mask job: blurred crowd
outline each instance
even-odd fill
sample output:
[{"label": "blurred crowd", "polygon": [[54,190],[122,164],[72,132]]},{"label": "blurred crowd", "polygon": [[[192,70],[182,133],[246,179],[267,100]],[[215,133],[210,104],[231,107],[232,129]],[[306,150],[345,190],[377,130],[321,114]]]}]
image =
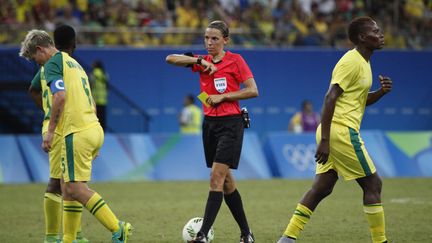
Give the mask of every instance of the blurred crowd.
[{"label": "blurred crowd", "polygon": [[110,45],[146,46],[175,45],[201,45],[203,41],[203,31],[211,20],[221,19],[228,23],[231,31],[231,40],[234,45],[249,47],[254,46],[275,46],[279,47],[306,46],[346,47],[350,45],[347,40],[346,27],[350,20],[357,16],[368,15],[376,19],[384,31],[387,48],[423,49],[432,47],[432,0],[397,0],[393,1],[383,0],[69,0],[0,0],[0,44],[19,44],[28,30],[34,28],[40,28],[51,32],[59,24],[66,23],[75,27],[78,33],[78,44],[103,46]]}]

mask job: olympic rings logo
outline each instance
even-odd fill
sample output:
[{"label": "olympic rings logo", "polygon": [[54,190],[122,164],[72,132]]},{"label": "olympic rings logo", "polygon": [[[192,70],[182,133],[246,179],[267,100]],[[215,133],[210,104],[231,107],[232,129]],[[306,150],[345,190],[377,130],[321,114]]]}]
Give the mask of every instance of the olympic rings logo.
[{"label": "olympic rings logo", "polygon": [[316,165],[314,155],[315,157],[316,145],[314,144],[285,144],[282,148],[282,153],[287,162],[295,168],[300,171],[304,171],[309,170],[314,171]]}]

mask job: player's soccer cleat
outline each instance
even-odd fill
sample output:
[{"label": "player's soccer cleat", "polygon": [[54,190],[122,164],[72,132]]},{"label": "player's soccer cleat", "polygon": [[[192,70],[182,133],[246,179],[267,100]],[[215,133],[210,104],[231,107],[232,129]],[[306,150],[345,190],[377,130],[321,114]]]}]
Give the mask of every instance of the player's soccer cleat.
[{"label": "player's soccer cleat", "polygon": [[250,232],[246,235],[241,235],[240,238],[240,243],[254,243],[255,241],[254,242],[254,237],[252,232]]},{"label": "player's soccer cleat", "polygon": [[82,232],[77,232],[76,241],[76,243],[89,243],[89,240],[84,237],[83,238]]},{"label": "player's soccer cleat", "polygon": [[78,238],[74,241],[77,243],[89,243],[90,241],[88,239],[84,238],[78,239]]},{"label": "player's soccer cleat", "polygon": [[83,237],[79,238],[77,237],[75,241],[77,243],[88,243],[91,242],[87,239]]},{"label": "player's soccer cleat", "polygon": [[44,243],[57,243],[61,242],[61,241],[58,236],[59,235],[47,235],[44,240]]},{"label": "player's soccer cleat", "polygon": [[279,239],[277,243],[295,243],[295,239],[290,238],[284,235],[285,236],[283,236]]},{"label": "player's soccer cleat", "polygon": [[207,240],[207,238],[204,233],[200,231],[200,232],[197,233],[195,237],[190,243],[205,243],[209,242]]},{"label": "player's soccer cleat", "polygon": [[133,229],[134,229],[130,223],[119,221],[119,227],[120,227],[118,231],[113,233],[112,236],[112,243],[127,243],[128,240],[130,235],[132,234]]}]

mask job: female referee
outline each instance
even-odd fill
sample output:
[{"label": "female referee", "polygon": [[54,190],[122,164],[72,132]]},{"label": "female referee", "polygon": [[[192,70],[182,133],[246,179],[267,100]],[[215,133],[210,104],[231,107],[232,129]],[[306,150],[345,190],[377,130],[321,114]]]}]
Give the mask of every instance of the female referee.
[{"label": "female referee", "polygon": [[[238,100],[253,98],[258,96],[258,90],[252,73],[247,64],[241,56],[223,49],[229,40],[229,29],[224,21],[212,21],[205,30],[204,40],[208,55],[201,56],[190,53],[181,55],[173,54],[167,56],[166,61],[170,64],[191,68],[193,72],[198,72],[200,76],[200,90],[208,94],[207,102],[209,107],[203,106],[204,111],[203,132],[202,136],[207,167],[211,168],[210,187],[204,215],[204,220],[201,228],[193,242],[199,243],[207,242],[207,234],[214,222],[224,198],[226,203],[241,230],[240,243],[254,243],[254,237],[250,230],[243,207],[241,197],[237,189],[231,169],[237,169],[239,162],[243,140],[244,126]],[[243,89],[239,85],[243,83]]]}]

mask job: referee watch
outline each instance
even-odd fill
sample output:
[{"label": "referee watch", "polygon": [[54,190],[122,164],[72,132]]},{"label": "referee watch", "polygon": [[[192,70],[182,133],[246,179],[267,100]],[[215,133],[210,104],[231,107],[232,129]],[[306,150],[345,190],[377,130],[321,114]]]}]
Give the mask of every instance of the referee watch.
[{"label": "referee watch", "polygon": [[196,63],[199,65],[203,64],[202,63],[203,56],[202,58],[202,56],[198,56]]}]

